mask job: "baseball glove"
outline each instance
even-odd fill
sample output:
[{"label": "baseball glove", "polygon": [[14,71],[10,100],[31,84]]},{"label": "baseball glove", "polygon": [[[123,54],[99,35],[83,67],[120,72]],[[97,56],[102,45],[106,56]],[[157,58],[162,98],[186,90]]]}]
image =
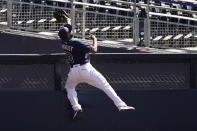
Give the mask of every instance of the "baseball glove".
[{"label": "baseball glove", "polygon": [[56,10],[53,14],[54,19],[55,18],[57,23],[61,23],[64,22],[66,18],[70,18],[68,14],[67,15],[66,11],[60,9]]}]

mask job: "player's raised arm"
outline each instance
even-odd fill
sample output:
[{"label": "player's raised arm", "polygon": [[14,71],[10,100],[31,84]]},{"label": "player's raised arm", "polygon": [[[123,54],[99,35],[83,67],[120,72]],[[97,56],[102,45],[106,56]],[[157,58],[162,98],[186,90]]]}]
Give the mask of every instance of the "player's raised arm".
[{"label": "player's raised arm", "polygon": [[91,49],[90,53],[94,53],[93,54],[97,52],[97,39],[94,35],[90,34],[89,37],[92,41],[93,39],[92,46],[92,51]]},{"label": "player's raised arm", "polygon": [[72,25],[71,24],[71,19],[67,17],[66,18],[65,23],[68,24]]}]

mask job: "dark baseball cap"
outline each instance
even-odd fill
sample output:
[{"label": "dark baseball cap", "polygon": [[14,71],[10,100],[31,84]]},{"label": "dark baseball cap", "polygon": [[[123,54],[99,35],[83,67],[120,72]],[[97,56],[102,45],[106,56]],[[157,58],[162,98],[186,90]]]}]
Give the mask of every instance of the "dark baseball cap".
[{"label": "dark baseball cap", "polygon": [[68,37],[68,36],[72,30],[72,26],[70,24],[66,24],[65,26],[64,24],[64,27],[60,29],[58,34],[61,39],[61,40],[66,41]]}]

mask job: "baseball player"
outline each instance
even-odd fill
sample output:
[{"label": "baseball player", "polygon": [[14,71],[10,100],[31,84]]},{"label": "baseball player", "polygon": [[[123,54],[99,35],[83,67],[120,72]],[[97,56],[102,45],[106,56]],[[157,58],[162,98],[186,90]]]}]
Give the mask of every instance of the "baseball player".
[{"label": "baseball player", "polygon": [[73,119],[76,119],[82,111],[82,107],[81,106],[78,102],[77,91],[76,93],[75,87],[80,83],[86,82],[87,83],[101,90],[113,101],[115,105],[119,110],[120,111],[133,111],[136,109],[135,108],[131,106],[127,106],[125,102],[123,102],[110,85],[103,76],[103,75],[98,72],[90,63],[90,53],[94,53],[93,54],[97,52],[97,39],[94,35],[90,34],[88,38],[92,40],[92,45],[87,44],[83,42],[80,40],[72,38],[73,37],[72,30],[71,22],[70,18],[66,17],[67,18],[64,18],[66,24],[65,24],[63,28],[60,29],[58,34],[60,38],[62,41],[62,47],[66,54],[70,65],[70,69],[68,75],[67,82],[66,80],[65,88],[67,92],[67,96],[71,104],[74,111],[74,114]]}]

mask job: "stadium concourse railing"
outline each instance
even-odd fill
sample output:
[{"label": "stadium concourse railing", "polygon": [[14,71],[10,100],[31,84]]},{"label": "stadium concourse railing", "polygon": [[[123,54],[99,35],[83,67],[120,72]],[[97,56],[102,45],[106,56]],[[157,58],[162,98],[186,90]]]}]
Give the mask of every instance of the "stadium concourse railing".
[{"label": "stadium concourse railing", "polygon": [[[133,39],[133,18],[129,15],[133,11],[130,9],[120,8],[108,6],[92,4],[80,2],[70,1],[63,1],[71,6],[62,7],[31,3],[15,1],[13,0],[0,0],[0,8],[2,15],[0,19],[2,25],[6,25],[10,28],[20,30],[30,31],[37,32],[43,33],[47,32],[48,34],[55,35],[57,34],[56,31],[65,24],[63,23],[56,23],[56,19],[53,16],[54,11],[58,9],[62,9],[69,13],[72,20],[72,25],[76,36],[81,38],[85,38],[88,33],[93,33],[100,39]],[[106,11],[112,12],[115,11],[123,12],[127,15],[121,15],[106,13]]]},{"label": "stadium concourse railing", "polygon": [[[190,49],[187,47],[197,47],[196,42],[197,38],[196,34],[197,30],[196,24],[197,26],[197,19],[196,15],[197,13],[196,9],[192,10],[192,8],[196,8],[197,6],[196,4],[191,1],[187,1],[186,3],[181,1],[161,0],[162,4],[161,2],[161,6],[156,6],[152,4],[154,3],[149,3],[148,6],[149,10],[148,11],[148,20],[144,22],[148,25],[148,26],[146,30],[145,31],[145,39],[147,40],[146,44],[149,44],[146,46],[149,46],[161,48],[175,48]],[[180,8],[184,6],[186,9]]]},{"label": "stadium concourse railing", "polygon": [[[126,89],[130,88],[135,89],[181,89],[196,88],[197,84],[197,77],[196,73],[197,65],[197,54],[94,54],[96,55],[91,55],[92,59],[92,63],[106,78],[112,86],[113,88],[120,89]],[[65,64],[65,59],[64,54],[60,53],[60,54],[5,54],[0,54],[0,89],[12,89],[10,90],[20,89],[24,90],[27,89],[36,90],[34,89],[53,90],[61,90],[63,89],[69,68],[68,64]],[[82,84],[79,88],[87,88],[90,86]]]},{"label": "stadium concourse railing", "polygon": [[[196,47],[197,31],[197,16],[196,18],[197,11],[189,9],[197,6],[195,2],[194,4],[193,1],[181,1],[163,0],[148,0],[147,3],[141,3],[120,1],[112,0],[110,1],[116,3],[116,5],[120,5],[123,7],[118,7],[111,5],[104,5],[92,4],[88,3],[84,0],[83,2],[69,1],[64,1],[65,5],[64,7],[52,6],[41,4],[22,2],[11,0],[0,0],[0,28],[6,28],[6,27],[19,30],[38,32],[41,35],[45,35],[56,36],[58,29],[64,24],[62,23],[58,24],[53,17],[53,12],[57,9],[64,9],[70,14],[74,31],[77,37],[84,38],[90,33],[94,34],[101,40],[111,39],[116,40],[123,40],[129,43],[136,45],[149,47],[164,48],[177,48],[190,49],[190,47]],[[190,7],[186,9],[179,8],[184,5]],[[156,4],[157,1],[161,2],[161,6]],[[56,2],[62,2],[62,0],[56,0]]]}]

